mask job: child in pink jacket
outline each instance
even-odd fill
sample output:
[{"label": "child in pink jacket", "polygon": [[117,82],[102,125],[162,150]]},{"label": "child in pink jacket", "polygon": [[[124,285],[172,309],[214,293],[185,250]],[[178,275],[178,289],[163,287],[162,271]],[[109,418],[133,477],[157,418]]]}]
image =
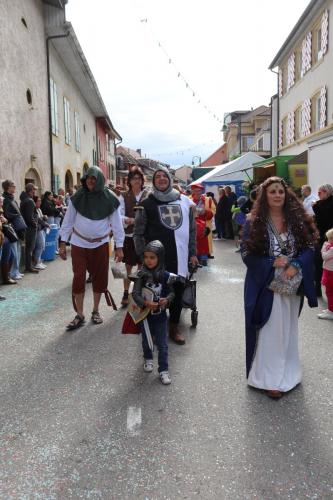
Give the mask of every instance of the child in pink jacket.
[{"label": "child in pink jacket", "polygon": [[333,320],[333,228],[326,232],[327,241],[324,243],[321,251],[323,260],[323,272],[321,284],[325,286],[327,299],[328,303],[328,309],[325,310],[318,314],[318,318],[323,319],[328,319]]}]

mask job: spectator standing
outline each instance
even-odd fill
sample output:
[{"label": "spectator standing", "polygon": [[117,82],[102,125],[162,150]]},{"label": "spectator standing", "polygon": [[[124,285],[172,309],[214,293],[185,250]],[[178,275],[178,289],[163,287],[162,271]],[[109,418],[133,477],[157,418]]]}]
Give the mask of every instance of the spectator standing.
[{"label": "spectator standing", "polygon": [[219,191],[219,200],[217,204],[216,213],[216,219],[215,217],[216,225],[217,235],[216,239],[226,239],[227,234],[227,230],[228,204],[228,198],[227,200],[225,189],[221,188]]},{"label": "spectator standing", "polygon": [[36,206],[33,198],[34,198],[37,188],[34,184],[28,183],[25,188],[25,191],[22,192],[20,196],[21,201],[20,208],[22,215],[27,226],[25,234],[25,272],[33,273],[37,274],[39,271],[33,267],[32,259],[32,255],[35,248],[37,235],[38,225],[38,216]]},{"label": "spectator standing", "polygon": [[[194,205],[189,198],[181,194],[172,187],[172,179],[167,167],[159,166],[155,172],[152,181],[153,185],[152,190],[148,197],[141,203],[136,212],[134,231],[134,241],[136,252],[142,259],[145,245],[154,240],[160,240],[165,250],[165,266],[168,271],[183,277],[187,277],[189,260],[194,267],[198,264],[196,253],[195,224],[193,209]],[[182,299],[184,291],[184,283],[178,282],[174,284],[175,298],[170,306],[169,327],[169,335],[176,343],[181,345],[185,344],[185,339],[178,328],[182,307]]]},{"label": "spectator standing", "polygon": [[311,186],[309,185],[304,185],[301,187],[301,191],[303,199],[303,205],[305,210],[308,215],[314,216],[314,212],[312,206],[317,200],[318,202],[318,198],[316,195],[312,194]]},{"label": "spectator standing", "polygon": [[[9,285],[17,284],[17,281],[10,278],[9,272],[14,255],[11,244],[7,237],[3,234],[3,225],[7,225],[8,221],[4,216],[3,211],[3,204],[4,198],[0,196],[0,261],[2,278],[4,284]],[[0,296],[0,300],[5,300],[5,296]]]},{"label": "spectator standing", "polygon": [[36,243],[33,254],[34,268],[40,270],[44,270],[47,266],[42,263],[41,257],[45,247],[46,229],[49,228],[49,224],[47,222],[47,216],[42,214],[41,207],[41,198],[36,196],[34,199],[36,206],[37,213],[38,219],[38,227],[37,232]]},{"label": "spectator standing", "polygon": [[14,197],[16,190],[16,186],[14,182],[10,180],[6,180],[2,182],[4,203],[3,204],[4,215],[8,221],[8,222],[12,224],[19,238],[19,241],[11,243],[13,254],[13,261],[10,273],[10,277],[15,280],[20,280],[25,275],[20,272],[21,248],[21,241],[24,241],[25,235],[25,230],[26,226],[22,217],[19,206]]},{"label": "spectator standing", "polygon": [[325,287],[328,304],[328,308],[317,315],[321,319],[326,319],[333,320],[333,229],[331,229],[326,232],[327,241],[323,245],[322,249],[323,267],[322,283]]},{"label": "spectator standing", "polygon": [[235,193],[232,190],[230,186],[226,186],[225,191],[228,203],[227,206],[226,231],[227,235],[226,238],[229,239],[234,239],[234,234],[232,220],[232,206],[236,204],[237,202],[237,197]]},{"label": "spectator standing", "polygon": [[318,193],[319,200],[314,203],[312,207],[315,215],[315,222],[319,231],[320,238],[319,243],[316,247],[315,258],[315,263],[316,273],[315,277],[317,296],[320,297],[322,296],[321,288],[322,270],[323,261],[322,260],[321,249],[326,239],[326,232],[333,227],[333,187],[329,184],[319,186]]}]

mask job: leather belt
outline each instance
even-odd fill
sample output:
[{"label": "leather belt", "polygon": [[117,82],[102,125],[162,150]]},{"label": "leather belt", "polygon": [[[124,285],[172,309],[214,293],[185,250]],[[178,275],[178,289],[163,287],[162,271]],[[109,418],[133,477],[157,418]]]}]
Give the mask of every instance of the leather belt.
[{"label": "leather belt", "polygon": [[82,235],[74,228],[73,229],[73,233],[80,237],[82,239],[88,242],[93,243],[98,242],[102,242],[105,238],[109,237],[109,234],[105,235],[101,237],[96,238],[92,238],[86,237]]}]

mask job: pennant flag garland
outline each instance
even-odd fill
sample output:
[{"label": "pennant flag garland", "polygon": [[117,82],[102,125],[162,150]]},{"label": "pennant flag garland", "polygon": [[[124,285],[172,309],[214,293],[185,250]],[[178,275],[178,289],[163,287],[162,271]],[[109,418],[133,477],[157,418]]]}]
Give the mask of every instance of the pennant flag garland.
[{"label": "pennant flag garland", "polygon": [[[186,88],[189,89],[192,94],[192,97],[196,97],[197,94],[187,81],[181,72],[177,67],[160,41],[158,41],[158,46],[164,53],[168,60],[168,63],[172,65],[175,69],[177,74],[177,77],[182,79],[185,84]],[[202,103],[201,99],[197,99],[197,104],[201,104],[201,105],[214,119],[220,123],[223,123],[223,120],[219,118],[217,114],[213,114],[213,113],[206,105]],[[145,18],[140,20],[140,22],[148,25],[149,26],[148,20],[149,19]],[[151,32],[155,39],[155,36],[151,28],[149,27]]]}]

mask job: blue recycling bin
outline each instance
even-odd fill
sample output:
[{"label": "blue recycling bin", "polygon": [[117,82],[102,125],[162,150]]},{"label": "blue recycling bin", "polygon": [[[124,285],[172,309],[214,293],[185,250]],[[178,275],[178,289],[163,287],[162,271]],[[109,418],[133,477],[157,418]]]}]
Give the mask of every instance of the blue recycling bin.
[{"label": "blue recycling bin", "polygon": [[56,245],[57,240],[59,231],[58,225],[56,224],[50,224],[50,231],[47,235],[46,233],[45,249],[43,253],[42,254],[41,259],[47,261],[51,261],[55,259]]}]

